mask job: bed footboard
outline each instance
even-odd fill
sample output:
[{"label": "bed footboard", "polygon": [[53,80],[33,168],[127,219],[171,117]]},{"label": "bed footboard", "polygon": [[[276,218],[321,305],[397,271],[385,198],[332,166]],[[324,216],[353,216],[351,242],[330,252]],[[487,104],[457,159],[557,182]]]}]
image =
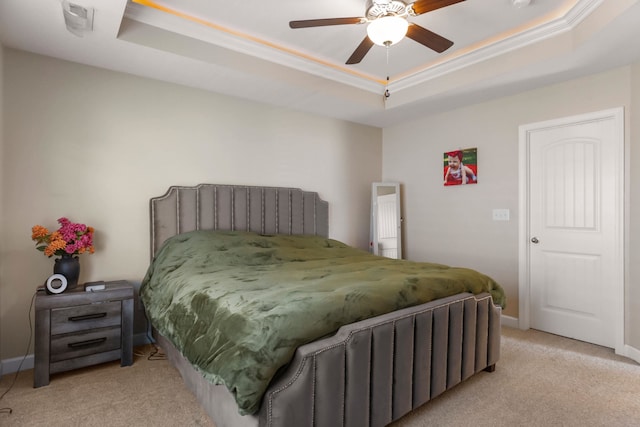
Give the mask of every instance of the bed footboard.
[{"label": "bed footboard", "polygon": [[307,344],[298,349],[292,362],[282,376],[270,386],[264,398],[259,415],[260,426],[332,427],[385,426],[485,368],[491,371],[500,356],[500,307],[495,307],[489,294],[475,295],[465,293],[369,319],[342,327],[334,336]]},{"label": "bed footboard", "polygon": [[494,305],[489,294],[475,295],[464,293],[344,326],[333,336],[301,346],[288,366],[268,388],[258,414],[249,416],[241,416],[231,395],[224,386],[211,384],[204,379],[167,339],[154,333],[158,342],[205,410],[219,427],[325,427],[385,426],[482,370],[492,371],[500,356],[500,330],[501,308]]}]

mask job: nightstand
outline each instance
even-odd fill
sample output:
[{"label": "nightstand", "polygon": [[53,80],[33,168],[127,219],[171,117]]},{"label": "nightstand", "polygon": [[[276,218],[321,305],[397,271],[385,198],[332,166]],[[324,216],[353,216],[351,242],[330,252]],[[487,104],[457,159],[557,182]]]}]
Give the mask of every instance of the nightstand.
[{"label": "nightstand", "polygon": [[81,284],[75,289],[58,294],[49,295],[43,291],[38,291],[35,300],[35,326],[34,387],[48,385],[51,374],[57,373],[105,362],[120,359],[122,367],[133,364],[133,313],[134,291],[133,286],[125,281],[105,282],[105,289],[86,292]]}]

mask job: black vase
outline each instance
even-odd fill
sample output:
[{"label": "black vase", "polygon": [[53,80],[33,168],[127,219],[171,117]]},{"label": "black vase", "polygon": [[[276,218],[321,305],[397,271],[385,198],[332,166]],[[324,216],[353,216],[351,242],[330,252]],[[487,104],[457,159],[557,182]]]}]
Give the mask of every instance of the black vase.
[{"label": "black vase", "polygon": [[62,274],[67,280],[67,289],[72,289],[77,286],[80,272],[80,266],[79,259],[76,255],[75,257],[70,254],[63,254],[61,258],[55,260],[54,269],[54,274]]}]

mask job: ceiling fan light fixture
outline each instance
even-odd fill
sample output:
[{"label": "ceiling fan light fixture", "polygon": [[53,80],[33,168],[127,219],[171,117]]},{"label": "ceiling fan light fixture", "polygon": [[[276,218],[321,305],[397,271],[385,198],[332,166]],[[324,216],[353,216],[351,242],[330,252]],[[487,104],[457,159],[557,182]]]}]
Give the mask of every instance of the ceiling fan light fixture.
[{"label": "ceiling fan light fixture", "polygon": [[376,19],[370,22],[367,27],[367,33],[372,42],[381,46],[390,46],[399,42],[405,37],[408,29],[408,21],[404,18],[394,15],[388,15]]},{"label": "ceiling fan light fixture", "polygon": [[531,2],[531,0],[512,0],[512,4],[517,8],[522,8],[528,6]]}]

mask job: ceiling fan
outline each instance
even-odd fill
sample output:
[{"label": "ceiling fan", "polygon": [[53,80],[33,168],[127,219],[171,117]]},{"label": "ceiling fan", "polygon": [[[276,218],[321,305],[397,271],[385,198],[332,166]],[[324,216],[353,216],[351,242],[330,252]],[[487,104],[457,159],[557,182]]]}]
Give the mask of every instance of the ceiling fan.
[{"label": "ceiling fan", "polygon": [[367,35],[345,63],[349,65],[360,63],[365,56],[375,44],[388,47],[400,41],[406,36],[423,45],[439,53],[443,52],[453,45],[453,42],[414,23],[408,22],[407,16],[416,16],[464,1],[465,0],[418,0],[409,4],[399,0],[367,0],[367,9],[364,17],[333,18],[290,21],[289,26],[294,29],[313,27],[352,24],[363,24],[368,23],[367,30]]}]

